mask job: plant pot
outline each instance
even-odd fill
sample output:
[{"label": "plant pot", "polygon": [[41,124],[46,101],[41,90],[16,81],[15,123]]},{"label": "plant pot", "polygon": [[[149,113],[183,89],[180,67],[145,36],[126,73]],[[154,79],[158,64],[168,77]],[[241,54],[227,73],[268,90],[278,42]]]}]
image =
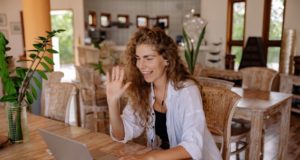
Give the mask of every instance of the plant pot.
[{"label": "plant pot", "polygon": [[14,144],[15,143],[21,143],[26,142],[29,140],[29,136],[27,122],[27,107],[22,107],[17,104],[13,103],[6,103],[6,112],[8,127],[8,137],[10,142]]}]

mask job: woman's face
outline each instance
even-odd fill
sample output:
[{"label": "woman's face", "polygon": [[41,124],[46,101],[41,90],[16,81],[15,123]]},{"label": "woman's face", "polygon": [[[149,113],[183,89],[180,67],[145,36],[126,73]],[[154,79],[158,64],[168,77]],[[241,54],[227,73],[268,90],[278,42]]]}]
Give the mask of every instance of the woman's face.
[{"label": "woman's face", "polygon": [[139,70],[142,74],[146,82],[150,83],[151,82],[156,83],[165,82],[166,74],[166,67],[168,64],[166,60],[160,55],[159,55],[157,51],[155,51],[154,47],[150,45],[144,44],[140,44],[142,45],[138,45],[136,49],[136,65]]}]

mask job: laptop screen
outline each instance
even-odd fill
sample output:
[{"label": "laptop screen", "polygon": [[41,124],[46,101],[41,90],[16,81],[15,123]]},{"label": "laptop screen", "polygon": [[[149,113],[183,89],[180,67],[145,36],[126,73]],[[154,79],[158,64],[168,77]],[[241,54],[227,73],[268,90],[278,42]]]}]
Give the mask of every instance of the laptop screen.
[{"label": "laptop screen", "polygon": [[46,143],[52,155],[58,160],[74,160],[74,159],[79,160],[83,160],[104,159],[108,159],[113,160],[118,158],[112,155],[105,153],[104,152],[100,153],[102,151],[97,151],[97,157],[92,157],[92,156],[86,145],[74,140],[66,138],[48,131],[44,129],[39,129],[39,131],[41,135]]}]

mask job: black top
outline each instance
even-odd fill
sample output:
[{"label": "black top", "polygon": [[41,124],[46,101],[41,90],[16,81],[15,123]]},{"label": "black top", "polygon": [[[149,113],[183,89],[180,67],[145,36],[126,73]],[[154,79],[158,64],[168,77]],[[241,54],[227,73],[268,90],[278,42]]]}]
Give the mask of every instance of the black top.
[{"label": "black top", "polygon": [[162,113],[155,110],[154,109],[155,113],[155,131],[157,136],[159,136],[162,142],[160,146],[160,148],[164,149],[168,149],[170,148],[168,136],[167,132],[166,121],[166,113]]}]

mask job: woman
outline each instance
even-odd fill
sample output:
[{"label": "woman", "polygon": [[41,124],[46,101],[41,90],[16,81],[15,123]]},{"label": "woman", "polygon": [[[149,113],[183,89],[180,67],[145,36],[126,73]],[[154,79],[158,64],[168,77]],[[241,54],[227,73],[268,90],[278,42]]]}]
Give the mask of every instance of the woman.
[{"label": "woman", "polygon": [[[207,128],[202,106],[202,102],[197,83],[187,70],[178,54],[178,48],[174,41],[161,30],[157,28],[152,29],[144,28],[134,34],[127,46],[125,70],[118,66],[113,68],[111,76],[107,74],[106,90],[111,128],[110,127],[111,135],[114,140],[126,143],[127,141],[139,136],[146,130],[148,145],[154,149],[161,148],[142,155],[128,155],[120,159],[160,159],[165,160],[172,159],[185,159],[189,158],[198,159],[221,159],[220,154]],[[125,90],[128,95],[129,101],[121,116],[118,103]],[[123,83],[126,71],[126,83]]]}]

